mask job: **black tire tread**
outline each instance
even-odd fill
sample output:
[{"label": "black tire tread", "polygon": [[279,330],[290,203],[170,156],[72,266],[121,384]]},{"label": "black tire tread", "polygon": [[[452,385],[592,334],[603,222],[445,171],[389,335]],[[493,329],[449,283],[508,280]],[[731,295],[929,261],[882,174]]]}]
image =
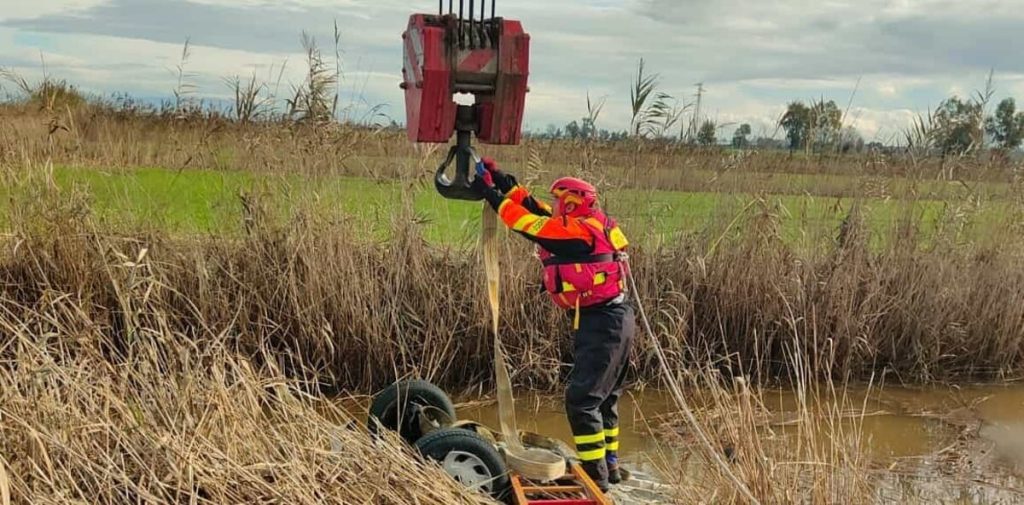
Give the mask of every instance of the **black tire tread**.
[{"label": "black tire tread", "polygon": [[376,394],[371,402],[367,425],[371,433],[377,434],[379,428],[378,423],[386,429],[397,431],[410,444],[415,443],[420,436],[418,428],[401,427],[387,419],[389,411],[396,409],[399,398],[403,398],[407,401],[414,400],[439,409],[455,419],[455,408],[449,397],[439,388],[428,381],[420,380],[409,380],[394,383]]}]

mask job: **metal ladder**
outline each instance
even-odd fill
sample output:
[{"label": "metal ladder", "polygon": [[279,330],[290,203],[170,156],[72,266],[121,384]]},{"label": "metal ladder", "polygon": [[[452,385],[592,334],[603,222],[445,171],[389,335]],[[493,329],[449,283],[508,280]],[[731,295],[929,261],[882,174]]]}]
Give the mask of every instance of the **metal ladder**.
[{"label": "metal ladder", "polygon": [[527,481],[515,474],[511,475],[512,488],[516,505],[612,505],[611,500],[602,493],[596,484],[582,469],[579,464],[573,463],[570,468],[570,474],[549,484],[538,484]]}]

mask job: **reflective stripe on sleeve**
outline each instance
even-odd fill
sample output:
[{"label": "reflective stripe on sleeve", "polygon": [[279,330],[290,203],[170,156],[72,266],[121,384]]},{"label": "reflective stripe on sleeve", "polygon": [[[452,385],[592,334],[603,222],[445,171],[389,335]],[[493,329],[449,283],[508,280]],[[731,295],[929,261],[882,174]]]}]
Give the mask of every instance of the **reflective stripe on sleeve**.
[{"label": "reflective stripe on sleeve", "polygon": [[513,225],[512,229],[516,231],[522,231],[536,222],[541,219],[540,217],[532,214],[526,214],[518,219]]}]

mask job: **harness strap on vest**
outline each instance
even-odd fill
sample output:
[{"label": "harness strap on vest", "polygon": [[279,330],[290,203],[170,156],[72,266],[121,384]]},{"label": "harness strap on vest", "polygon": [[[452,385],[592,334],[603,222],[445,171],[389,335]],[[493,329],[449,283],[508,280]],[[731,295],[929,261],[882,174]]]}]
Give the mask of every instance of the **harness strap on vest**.
[{"label": "harness strap on vest", "polygon": [[618,260],[617,254],[601,254],[599,255],[593,255],[578,257],[561,257],[553,256],[542,261],[544,266],[570,265],[575,264],[589,264],[596,263],[613,262]]}]

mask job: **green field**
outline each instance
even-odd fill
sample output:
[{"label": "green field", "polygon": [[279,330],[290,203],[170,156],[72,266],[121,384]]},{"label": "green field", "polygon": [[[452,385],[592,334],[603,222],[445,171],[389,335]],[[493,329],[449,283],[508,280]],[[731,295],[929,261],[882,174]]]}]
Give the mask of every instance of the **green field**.
[{"label": "green field", "polygon": [[[175,171],[157,168],[106,171],[90,168],[56,167],[52,178],[63,193],[85,195],[92,214],[106,226],[122,230],[157,229],[178,234],[238,234],[243,228],[243,195],[279,218],[286,218],[301,209],[314,211],[316,216],[349,222],[357,236],[371,239],[386,238],[397,216],[417,221],[430,241],[449,243],[474,240],[479,230],[480,203],[443,200],[434,192],[428,181],[381,181],[350,177],[313,177],[298,175],[257,175],[247,172],[203,170]],[[754,195],[739,193],[648,191],[620,189],[603,196],[609,212],[619,218],[635,241],[668,240],[681,233],[721,233],[730,222],[740,223],[771,213],[780,224],[780,234],[788,241],[814,244],[834,235],[856,200],[847,198],[802,195],[770,195],[753,205]],[[910,212],[927,233],[956,218],[967,223],[960,233],[972,238],[983,237],[991,227],[1002,222],[1010,204],[999,200],[966,206],[937,200],[919,200],[911,204],[895,199],[861,199],[862,209],[876,241],[883,237],[896,221]],[[27,197],[24,184],[13,189],[0,188],[0,196],[18,206]],[[9,229],[7,213],[0,215],[0,225]]]}]

